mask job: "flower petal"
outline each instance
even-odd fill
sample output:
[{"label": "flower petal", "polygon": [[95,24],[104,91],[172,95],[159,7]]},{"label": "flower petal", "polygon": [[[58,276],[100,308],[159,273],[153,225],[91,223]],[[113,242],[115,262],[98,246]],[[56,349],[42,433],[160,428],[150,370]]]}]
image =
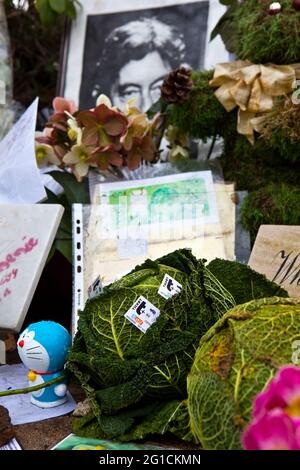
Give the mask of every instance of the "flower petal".
[{"label": "flower petal", "polygon": [[75,154],[73,151],[69,151],[63,158],[63,162],[69,165],[75,164],[79,162],[79,155]]},{"label": "flower petal", "polygon": [[99,168],[103,171],[107,170],[107,169],[109,165],[109,158],[107,154],[99,154],[97,157],[97,163]]},{"label": "flower petal", "polygon": [[65,156],[67,152],[65,148],[63,146],[59,145],[54,145],[54,148],[53,146],[56,155],[61,159]]},{"label": "flower petal", "polygon": [[52,140],[41,133],[39,133],[43,135],[39,136],[36,135],[35,137],[35,140],[38,144],[51,145],[52,142],[53,144]]},{"label": "flower petal", "polygon": [[132,125],[135,127],[140,127],[144,130],[148,128],[149,126],[147,115],[143,113],[143,114],[134,115],[131,119]]},{"label": "flower petal", "polygon": [[77,117],[77,121],[81,124],[86,127],[95,126],[97,123],[97,118],[94,113],[94,112],[89,110],[87,111],[83,111],[78,113]]},{"label": "flower petal", "polygon": [[80,177],[82,177],[86,176],[89,170],[89,165],[85,162],[81,161],[78,163],[76,163],[75,167],[76,171]]},{"label": "flower petal", "polygon": [[248,426],[243,435],[242,438],[243,447],[248,450],[297,450],[299,449],[295,433],[296,428],[292,420],[284,413],[279,408],[263,415]]},{"label": "flower petal", "polygon": [[101,104],[95,108],[93,112],[93,113],[96,118],[97,122],[103,124],[109,119],[113,116],[114,112],[104,104]]},{"label": "flower petal", "polygon": [[50,116],[49,119],[48,123],[60,122],[62,123],[66,122],[67,118],[67,116],[63,113],[57,112]]},{"label": "flower petal", "polygon": [[96,101],[96,106],[100,106],[98,105],[102,104],[106,105],[109,108],[113,107],[112,106],[111,100],[104,94],[100,94]]},{"label": "flower petal", "polygon": [[113,152],[108,154],[109,156],[109,163],[115,166],[120,167],[123,165],[123,160],[122,156],[118,153],[117,152]]},{"label": "flower petal", "polygon": [[55,154],[53,150],[52,152],[48,154],[47,158],[48,158],[49,163],[56,165],[60,166],[61,162],[57,156]]},{"label": "flower petal", "polygon": [[110,145],[103,146],[99,146],[92,150],[91,155],[103,154],[104,153],[117,150],[116,146],[113,144],[108,144]]},{"label": "flower petal", "polygon": [[118,136],[122,134],[126,128],[127,126],[127,120],[122,117],[118,116],[111,118],[104,124],[104,128],[107,133],[111,136]]},{"label": "flower petal", "polygon": [[67,111],[72,114],[73,114],[77,111],[77,107],[74,101],[72,100],[68,100],[62,97],[55,97],[52,103],[55,113],[64,113],[62,112]]},{"label": "flower petal", "polygon": [[89,146],[97,146],[99,142],[99,136],[98,131],[96,126],[95,125],[91,127],[85,127],[82,133],[82,137],[81,139],[83,144]]},{"label": "flower petal", "polygon": [[134,170],[138,168],[141,162],[141,158],[142,158],[141,154],[138,149],[134,148],[129,153],[127,159],[127,165],[129,170]]},{"label": "flower petal", "polygon": [[280,369],[276,376],[271,381],[267,386],[264,391],[258,394],[254,402],[253,412],[253,416],[257,417],[261,414],[269,410],[276,408],[285,408],[292,404],[293,401],[300,397],[300,368],[295,366],[287,366]]},{"label": "flower petal", "polygon": [[131,150],[133,143],[133,138],[132,133],[130,129],[128,129],[126,133],[122,136],[121,135],[120,141],[123,145],[124,149],[127,151]]}]

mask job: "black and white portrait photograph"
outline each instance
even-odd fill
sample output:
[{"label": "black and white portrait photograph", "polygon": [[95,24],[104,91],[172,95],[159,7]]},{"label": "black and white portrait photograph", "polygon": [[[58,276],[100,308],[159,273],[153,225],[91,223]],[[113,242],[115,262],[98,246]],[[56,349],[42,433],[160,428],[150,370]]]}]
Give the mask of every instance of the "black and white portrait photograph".
[{"label": "black and white portrait photograph", "polygon": [[181,66],[199,70],[212,67],[219,62],[227,61],[229,56],[220,38],[210,42],[210,34],[215,25],[224,12],[224,7],[216,0],[130,0],[125,2],[117,0],[113,2],[105,0],[92,1],[85,0],[82,11],[78,13],[78,17],[70,32],[64,68],[62,76],[61,92],[66,98],[74,100],[81,109],[94,107],[98,96],[103,93],[110,98],[113,105],[122,109],[129,99],[136,98],[136,106],[144,112],[160,97],[160,88],[165,77],[170,71]]}]

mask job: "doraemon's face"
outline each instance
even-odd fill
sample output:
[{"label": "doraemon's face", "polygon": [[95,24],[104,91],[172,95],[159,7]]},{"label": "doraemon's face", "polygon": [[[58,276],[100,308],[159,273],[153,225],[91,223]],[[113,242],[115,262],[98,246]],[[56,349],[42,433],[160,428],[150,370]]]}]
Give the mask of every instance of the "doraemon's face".
[{"label": "doraemon's face", "polygon": [[18,353],[23,363],[30,369],[41,372],[47,372],[50,362],[50,358],[46,350],[39,342],[35,340],[35,331],[27,328],[19,337],[17,345],[18,349]]}]

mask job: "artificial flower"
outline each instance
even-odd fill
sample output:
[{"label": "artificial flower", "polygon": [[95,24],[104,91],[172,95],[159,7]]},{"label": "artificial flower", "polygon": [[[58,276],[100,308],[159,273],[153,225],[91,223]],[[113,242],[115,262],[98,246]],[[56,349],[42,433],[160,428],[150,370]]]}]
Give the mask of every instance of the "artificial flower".
[{"label": "artificial flower", "polygon": [[61,141],[66,139],[68,130],[68,119],[73,118],[73,114],[78,110],[74,102],[61,97],[56,97],[53,101],[53,105],[54,113],[49,119],[48,123],[46,124],[46,128],[57,131],[59,133],[56,135],[52,132],[54,140],[60,140],[61,144]]},{"label": "artificial flower", "polygon": [[98,106],[102,104],[106,105],[108,108],[112,108],[112,104],[110,99],[104,94],[100,94],[96,101],[96,106]]},{"label": "artificial flower", "polygon": [[110,165],[119,167],[123,165],[123,156],[117,151],[121,148],[113,144],[111,144],[104,147],[99,147],[95,149],[92,153],[95,159],[95,162],[101,171],[106,171]]},{"label": "artificial flower", "polygon": [[125,115],[119,111],[109,107],[104,104],[100,104],[93,110],[80,112],[77,117],[78,121],[84,128],[82,137],[82,141],[85,145],[104,146],[114,143],[115,138],[118,137],[124,133],[128,125],[128,121]]},{"label": "artificial flower", "polygon": [[160,114],[158,112],[151,121],[147,122],[147,127],[144,131],[142,136],[139,135],[138,129],[140,126],[140,134],[142,129],[146,125],[146,121],[145,119],[146,115],[140,114],[141,118],[135,122],[135,118],[132,118],[134,123],[133,127],[135,134],[132,138],[132,142],[130,142],[130,149],[127,153],[127,165],[129,170],[135,170],[140,164],[142,160],[150,163],[155,161],[157,154],[157,148],[154,139],[153,135],[156,131],[156,128],[159,122],[160,118]]},{"label": "artificial flower", "polygon": [[71,115],[67,121],[68,128],[67,132],[69,137],[71,141],[76,141],[77,145],[81,145],[82,141],[82,129],[79,125],[75,117],[72,116]]},{"label": "artificial flower", "polygon": [[36,135],[35,152],[37,164],[40,168],[44,167],[50,164],[59,165],[62,163],[56,155],[54,150],[52,146],[46,143],[40,142],[36,139],[41,139],[45,138],[42,132],[37,132]]},{"label": "artificial flower", "polygon": [[146,134],[149,129],[149,122],[146,114],[139,113],[141,114],[135,114],[131,117],[129,119],[127,128],[124,134],[121,136],[120,141],[123,145],[124,149],[127,151],[131,150],[135,138],[143,138]]},{"label": "artificial flower", "polygon": [[133,143],[131,148],[127,154],[127,165],[129,170],[134,170],[138,168],[142,160],[149,162],[154,162],[156,155],[156,148],[151,135],[147,135],[141,139],[135,138],[133,139]]},{"label": "artificial flower", "polygon": [[183,147],[188,147],[189,145],[189,138],[187,133],[183,132],[178,127],[171,125],[169,125],[165,134],[166,139],[169,141],[171,148],[175,145],[179,145]]},{"label": "artificial flower", "polygon": [[56,155],[53,149],[50,145],[44,144],[37,144],[35,148],[36,160],[39,167],[43,167],[49,164],[60,165],[61,163],[59,159]]},{"label": "artificial flower", "polygon": [[175,145],[170,149],[169,154],[169,159],[172,163],[173,162],[186,159],[189,157],[189,150],[180,145]]},{"label": "artificial flower", "polygon": [[89,167],[92,166],[96,167],[95,157],[91,153],[91,149],[82,144],[80,145],[74,145],[68,153],[63,157],[63,161],[67,166],[71,166],[74,170],[75,175],[78,181],[81,181],[83,177],[87,175],[89,170]]},{"label": "artificial flower", "polygon": [[294,422],[290,417],[279,408],[262,415],[251,423],[245,431],[242,438],[243,446],[246,450],[300,450],[300,435]]},{"label": "artificial flower", "polygon": [[72,100],[68,100],[62,97],[58,97],[54,98],[52,103],[54,111],[55,114],[67,112],[71,114],[72,115],[77,111],[77,107],[74,101]]},{"label": "artificial flower", "polygon": [[124,111],[127,116],[132,116],[136,114],[141,114],[140,110],[136,107],[137,99],[138,98],[134,97],[128,100],[124,107]]},{"label": "artificial flower", "polygon": [[135,107],[136,99],[128,100],[124,113],[112,105],[108,97],[102,94],[98,97],[96,107],[88,110],[77,112],[75,104],[58,96],[53,102],[54,112],[46,125],[46,134],[40,138],[39,143],[51,146],[57,158],[74,172],[77,179],[81,181],[83,177],[87,175],[90,167],[98,167],[101,171],[105,171],[111,167],[119,167],[127,164],[129,169],[136,169],[142,161],[153,162],[157,155],[154,137],[158,121],[159,114],[149,121],[147,114],[141,113],[139,109]]}]

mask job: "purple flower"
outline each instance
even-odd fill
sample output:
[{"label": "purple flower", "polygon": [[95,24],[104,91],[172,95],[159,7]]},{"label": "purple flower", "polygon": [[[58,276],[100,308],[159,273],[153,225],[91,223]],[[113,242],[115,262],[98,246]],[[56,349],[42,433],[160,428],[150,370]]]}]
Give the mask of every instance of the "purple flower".
[{"label": "purple flower", "polygon": [[242,438],[243,447],[247,450],[300,450],[300,433],[292,419],[281,410],[280,409],[276,409],[265,414],[254,420],[245,431]]}]

